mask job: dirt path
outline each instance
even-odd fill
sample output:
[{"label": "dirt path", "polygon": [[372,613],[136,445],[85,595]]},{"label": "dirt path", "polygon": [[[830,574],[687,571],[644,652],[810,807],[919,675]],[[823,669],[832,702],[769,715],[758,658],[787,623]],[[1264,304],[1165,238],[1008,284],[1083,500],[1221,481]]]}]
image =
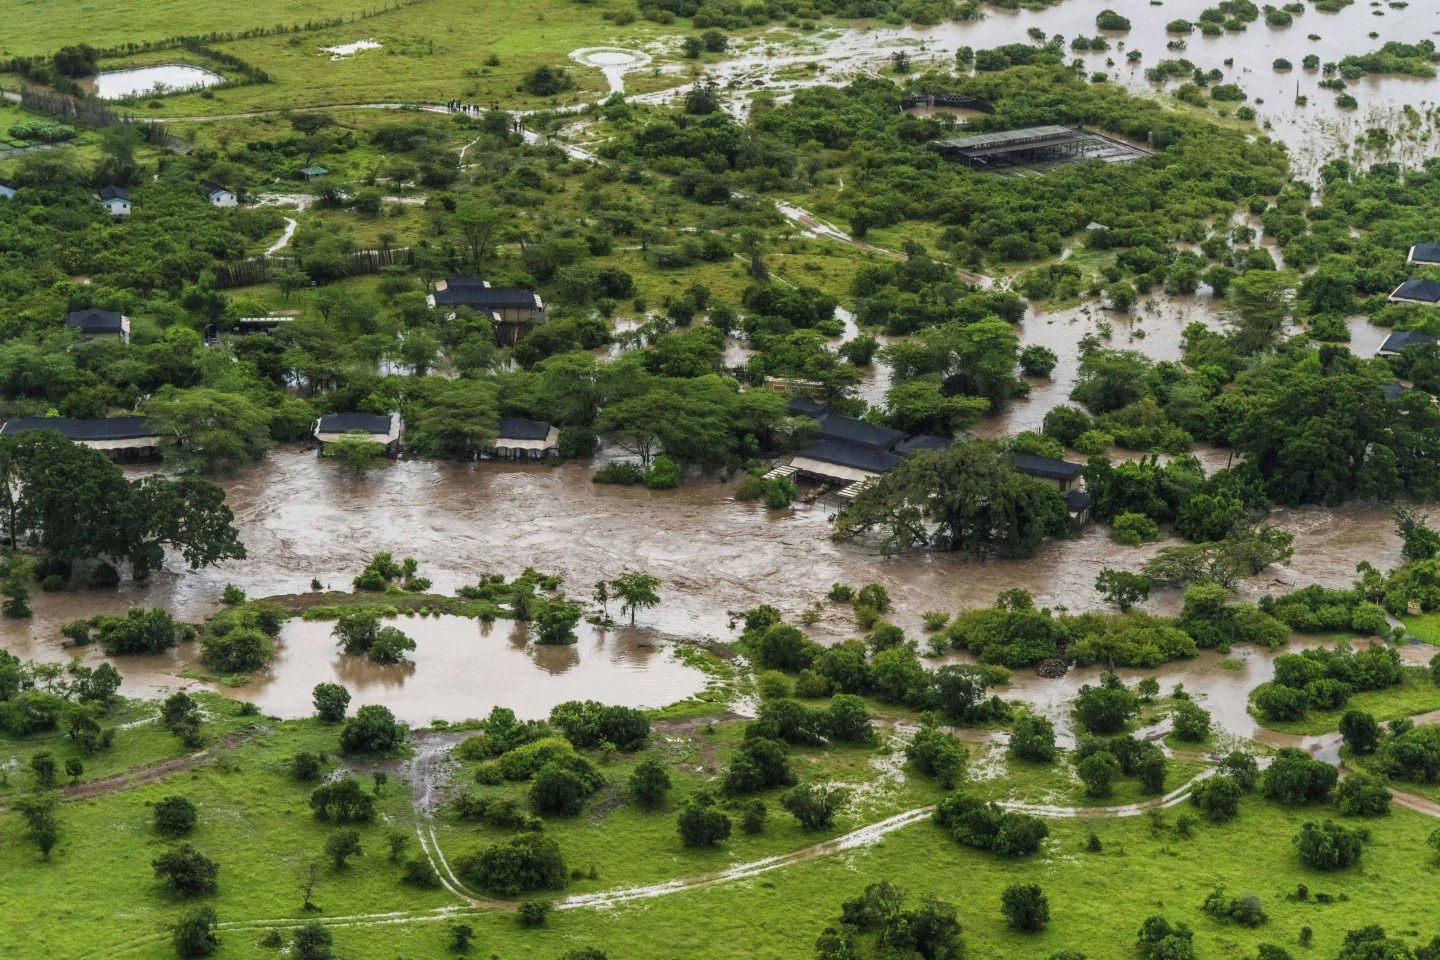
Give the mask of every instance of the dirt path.
[{"label": "dirt path", "polygon": [[[119,773],[75,784],[66,784],[60,788],[61,798],[66,802],[91,799],[114,794],[138,787],[155,783],[179,773],[196,769],[213,757],[216,751],[227,750],[238,746],[255,735],[256,729],[223,737],[214,745],[193,753],[169,757],[146,764],[137,765]],[[5,811],[5,805],[0,801],[0,813]]]}]

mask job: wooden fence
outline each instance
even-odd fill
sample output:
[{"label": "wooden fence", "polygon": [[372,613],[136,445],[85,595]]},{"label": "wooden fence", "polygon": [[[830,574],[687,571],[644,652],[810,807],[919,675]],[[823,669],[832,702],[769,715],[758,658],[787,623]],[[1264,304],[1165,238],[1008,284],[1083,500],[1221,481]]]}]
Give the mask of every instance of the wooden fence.
[{"label": "wooden fence", "polygon": [[[222,289],[268,283],[275,270],[293,268],[305,270],[304,258],[291,253],[264,254],[215,267],[216,286]],[[413,251],[408,247],[356,251],[346,255],[346,276],[357,276],[375,274],[388,267],[408,267],[413,265],[414,259]]]}]

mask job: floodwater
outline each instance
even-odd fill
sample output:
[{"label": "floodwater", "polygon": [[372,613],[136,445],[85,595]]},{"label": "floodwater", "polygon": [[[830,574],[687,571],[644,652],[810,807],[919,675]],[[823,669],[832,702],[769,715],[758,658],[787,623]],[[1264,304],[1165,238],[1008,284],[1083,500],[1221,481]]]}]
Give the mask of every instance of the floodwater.
[{"label": "floodwater", "polygon": [[196,66],[184,64],[166,64],[102,72],[96,75],[89,83],[98,98],[111,100],[143,95],[155,92],[165,93],[216,86],[224,82],[224,78],[216,73]]},{"label": "floodwater", "polygon": [[367,39],[349,43],[331,46],[321,47],[320,51],[331,54],[330,59],[334,61],[346,60],[355,54],[366,50],[381,49],[383,45],[373,39]]},{"label": "floodwater", "polygon": [[698,693],[705,686],[705,675],[683,664],[651,630],[624,628],[606,631],[583,622],[577,627],[578,643],[566,647],[531,644],[526,625],[504,620],[489,624],[465,617],[400,617],[387,620],[417,642],[402,664],[383,665],[341,652],[331,634],[333,621],[288,621],[277,640],[277,661],[242,688],[219,691],[254,702],[268,715],[291,717],[309,715],[311,690],[319,682],[339,683],[351,691],[353,705],[382,701],[403,721],[415,724],[480,717],[496,706],[510,706],[524,719],[545,717],[554,705],[570,700],[597,699],[608,704],[647,708],[663,706]]},{"label": "floodwater", "polygon": [[[821,506],[778,511],[732,500],[735,484],[693,479],[675,492],[594,485],[590,466],[398,462],[361,479],[348,479],[307,449],[280,449],[251,471],[223,484],[250,558],[195,572],[172,570],[113,592],[35,595],[32,621],[0,621],[0,644],[22,658],[67,661],[76,651],[62,645],[58,629],[72,619],[139,605],[163,606],[185,619],[200,619],[215,610],[224,585],[232,582],[254,597],[307,591],[313,578],[328,588],[344,589],[372,554],[385,549],[416,558],[438,592],[449,593],[489,572],[516,575],[526,566],[561,575],[573,596],[588,597],[593,582],[640,569],[661,577],[662,606],[639,614],[638,625],[655,633],[630,634],[626,629],[583,640],[572,650],[512,651],[501,624],[492,628],[482,669],[469,667],[469,641],[453,635],[420,638],[415,674],[392,686],[368,676],[369,664],[340,666],[329,643],[286,642],[276,680],[257,680],[233,695],[260,698],[267,710],[284,714],[307,711],[312,685],[338,675],[366,682],[365,698],[429,716],[430,699],[452,719],[484,713],[497,696],[517,711],[533,715],[571,696],[569,683],[581,683],[599,698],[648,700],[659,684],[669,685],[678,700],[693,691],[697,678],[675,672],[656,636],[731,639],[734,613],[769,602],[793,620],[818,601],[821,618],[809,631],[824,643],[859,634],[847,607],[822,602],[831,582],[884,584],[895,602],[894,621],[919,638],[921,613],[988,606],[1003,589],[1023,586],[1043,605],[1079,610],[1099,606],[1093,582],[1103,567],[1135,567],[1158,547],[1117,547],[1101,525],[1090,525],[1077,539],[1044,544],[1032,559],[973,564],[948,555],[915,555],[886,559],[863,544],[838,544],[829,539],[831,513]],[[1249,599],[1313,582],[1348,587],[1362,559],[1386,569],[1401,563],[1398,541],[1384,506],[1356,504],[1329,510],[1311,507],[1275,511],[1271,521],[1295,534],[1295,565],[1268,570],[1241,586]],[[118,663],[131,695],[175,686],[194,651],[187,650],[152,659],[128,658]],[[521,687],[517,659],[531,656],[540,668]],[[1176,597],[1162,593],[1150,608],[1174,611]],[[488,685],[486,670],[504,674],[504,689]],[[405,626],[431,631],[437,622],[415,619]],[[579,660],[568,672],[551,669],[573,655]],[[644,641],[657,645],[647,658],[636,652]],[[82,657],[97,663],[103,656],[92,647]]]},{"label": "floodwater", "polygon": [[[1323,63],[1373,51],[1389,40],[1412,43],[1440,31],[1440,5],[1416,2],[1401,10],[1357,2],[1334,14],[1308,8],[1287,27],[1271,27],[1261,22],[1218,36],[1166,34],[1165,25],[1177,18],[1195,22],[1213,0],[1170,0],[1162,6],[1116,3],[1112,0],[1071,0],[1040,10],[1003,10],[987,6],[982,20],[944,22],[935,26],[865,27],[763,37],[716,67],[717,79],[742,89],[759,82],[782,97],[802,87],[843,81],[848,76],[887,70],[892,53],[906,51],[916,72],[932,63],[951,69],[957,48],[985,49],[1012,43],[1031,43],[1030,28],[1065,37],[1066,61],[1083,60],[1089,73],[1103,72],[1138,93],[1175,88],[1177,80],[1163,88],[1145,79],[1145,69],[1166,58],[1186,58],[1205,71],[1221,69],[1227,81],[1245,89],[1262,129],[1289,147],[1296,172],[1309,179],[1327,156],[1348,152],[1368,128],[1381,127],[1405,138],[1379,157],[1415,164],[1438,151],[1431,112],[1440,98],[1436,80],[1396,76],[1366,77],[1349,83],[1348,90],[1359,102],[1359,109],[1347,111],[1335,106],[1336,93],[1317,86],[1325,75],[1300,67],[1306,54],[1316,54]],[[1097,30],[1094,17],[1109,7],[1130,18],[1133,29],[1124,33]],[[1100,52],[1069,50],[1074,36],[1105,35],[1112,49]],[[1278,57],[1291,61],[1294,69],[1276,72],[1271,65]],[[1138,49],[1143,56],[1137,64],[1128,63],[1125,53]],[[1408,105],[1421,115],[1408,119],[1402,112]],[[797,78],[792,75],[813,65],[812,75]],[[1170,42],[1184,42],[1184,49],[1167,49]],[[1308,101],[1304,107],[1296,104],[1297,93]]]},{"label": "floodwater", "polygon": [[[1257,740],[1272,746],[1309,748],[1334,738],[1300,737],[1264,729],[1247,710],[1249,693],[1257,686],[1273,679],[1275,657],[1323,644],[1314,637],[1295,633],[1287,646],[1272,650],[1253,646],[1236,646],[1227,654],[1206,650],[1193,659],[1173,663],[1154,669],[1124,668],[1114,671],[1130,686],[1147,676],[1159,676],[1163,695],[1168,695],[1179,684],[1201,705],[1211,712],[1214,729],[1234,737]],[[1070,711],[1076,691],[1082,684],[1098,685],[1103,670],[1098,666],[1074,668],[1062,679],[1046,679],[1028,671],[1015,671],[1010,685],[997,691],[1007,699],[1023,699],[1037,713],[1051,719],[1064,746],[1074,745],[1074,735]],[[1424,665],[1438,651],[1425,644],[1409,644],[1396,648],[1408,665]],[[1363,647],[1364,641],[1355,641],[1357,649]]]}]

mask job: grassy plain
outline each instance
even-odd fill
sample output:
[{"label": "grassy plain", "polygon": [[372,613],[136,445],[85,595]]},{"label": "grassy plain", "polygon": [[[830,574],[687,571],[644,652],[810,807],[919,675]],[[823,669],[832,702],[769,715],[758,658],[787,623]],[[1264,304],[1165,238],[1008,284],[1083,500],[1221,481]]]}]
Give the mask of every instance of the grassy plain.
[{"label": "grassy plain", "polygon": [[1341,719],[1347,711],[1356,710],[1371,713],[1381,722],[1407,717],[1440,709],[1440,686],[1433,682],[1428,671],[1422,667],[1405,667],[1403,681],[1399,686],[1385,690],[1363,691],[1352,695],[1341,708],[1333,710],[1310,709],[1303,720],[1288,722],[1265,721],[1251,706],[1251,712],[1264,727],[1283,733],[1304,736],[1312,736],[1338,731]]}]

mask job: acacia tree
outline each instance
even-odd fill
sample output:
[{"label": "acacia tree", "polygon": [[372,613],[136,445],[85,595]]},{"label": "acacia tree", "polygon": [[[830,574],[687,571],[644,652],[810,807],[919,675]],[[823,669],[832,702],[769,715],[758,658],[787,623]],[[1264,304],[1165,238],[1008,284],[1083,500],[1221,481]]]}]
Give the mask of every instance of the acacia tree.
[{"label": "acacia tree", "polygon": [[657,590],[662,581],[653,575],[639,572],[626,572],[611,581],[610,585],[614,596],[621,601],[621,613],[629,612],[631,626],[635,623],[637,609],[648,609],[656,606],[661,602]]},{"label": "acacia tree", "polygon": [[1148,598],[1151,587],[1149,579],[1143,575],[1121,570],[1106,568],[1101,571],[1096,580],[1095,587],[1107,601],[1113,604],[1122,612],[1129,612],[1132,607]]},{"label": "acacia tree", "polygon": [[1029,555],[1046,537],[1063,536],[1070,530],[1068,509],[1061,495],[1052,488],[1016,472],[1007,450],[993,440],[974,439],[958,442],[941,451],[915,453],[905,458],[895,469],[871,482],[836,518],[834,537],[843,540],[871,534],[878,535],[885,553],[925,546],[954,551],[976,558]]}]

